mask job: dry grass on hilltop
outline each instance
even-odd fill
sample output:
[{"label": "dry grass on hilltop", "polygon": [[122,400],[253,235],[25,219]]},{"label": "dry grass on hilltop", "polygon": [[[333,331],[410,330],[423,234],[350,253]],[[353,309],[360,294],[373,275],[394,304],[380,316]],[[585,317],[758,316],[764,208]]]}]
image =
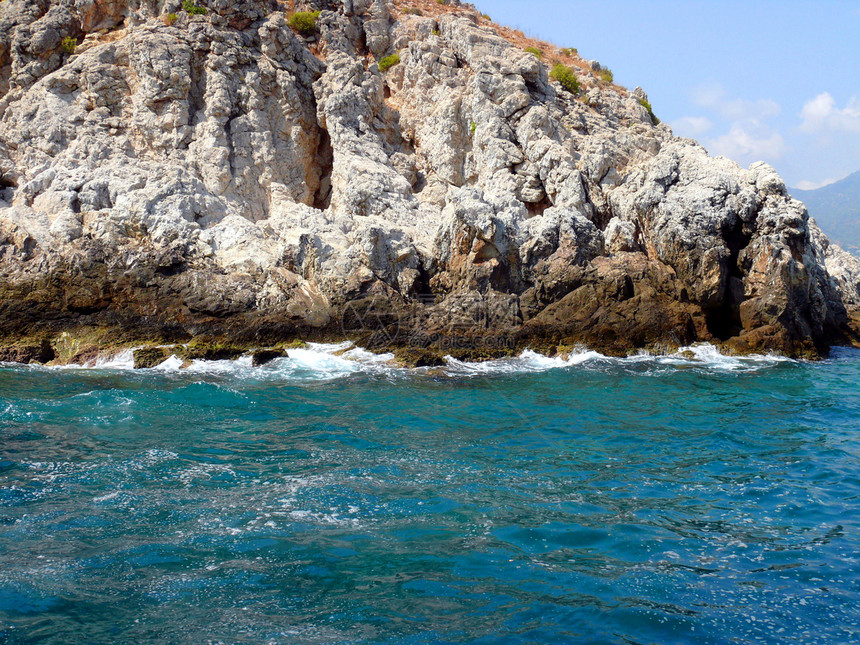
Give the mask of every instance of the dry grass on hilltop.
[{"label": "dry grass on hilltop", "polygon": [[591,69],[589,62],[585,60],[576,54],[563,52],[564,48],[549,42],[528,36],[520,30],[505,26],[488,19],[479,11],[460,6],[455,6],[440,3],[436,0],[396,0],[394,4],[395,10],[401,14],[405,14],[408,9],[419,10],[423,16],[436,17],[446,14],[459,14],[468,16],[479,25],[492,29],[501,37],[507,40],[520,49],[532,47],[543,51],[543,60],[551,66],[556,62],[560,62],[568,66],[577,68],[580,74],[587,75],[597,82],[598,78]]}]

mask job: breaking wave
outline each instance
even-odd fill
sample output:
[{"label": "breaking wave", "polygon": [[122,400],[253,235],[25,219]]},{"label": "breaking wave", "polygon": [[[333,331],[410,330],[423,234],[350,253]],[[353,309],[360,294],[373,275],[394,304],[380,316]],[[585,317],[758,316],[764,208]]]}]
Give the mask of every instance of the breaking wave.
[{"label": "breaking wave", "polygon": [[[544,372],[554,370],[621,367],[644,371],[659,371],[692,369],[720,372],[747,372],[770,368],[783,363],[792,363],[797,361],[778,355],[764,355],[734,356],[722,354],[717,347],[706,343],[683,347],[671,354],[657,355],[642,352],[621,358],[608,356],[583,348],[552,357],[527,349],[517,356],[480,362],[461,361],[451,356],[445,356],[446,365],[438,368],[406,368],[398,365],[392,353],[376,354],[346,341],[342,343],[309,343],[306,348],[288,350],[285,357],[275,359],[263,366],[253,366],[250,354],[231,360],[195,360],[188,363],[174,354],[157,366],[137,371],[145,373],[217,375],[268,380],[292,380],[325,381],[360,374],[392,377],[425,374],[453,377],[472,377]],[[101,357],[84,365],[55,366],[49,367],[36,365],[26,366],[31,369],[133,370],[133,348],[108,357]]]}]

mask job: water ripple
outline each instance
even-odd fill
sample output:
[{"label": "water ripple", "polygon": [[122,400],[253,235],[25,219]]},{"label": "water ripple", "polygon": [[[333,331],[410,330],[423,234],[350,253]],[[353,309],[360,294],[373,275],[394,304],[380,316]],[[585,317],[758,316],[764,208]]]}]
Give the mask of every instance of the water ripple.
[{"label": "water ripple", "polygon": [[263,369],[228,361],[181,370],[0,368],[0,642],[295,643],[539,642],[830,643],[860,641],[860,435],[860,352],[842,351],[817,364],[766,358],[724,359],[703,348],[677,357],[614,359],[583,353],[559,360],[530,355],[480,366],[452,363],[447,372],[401,370],[359,353],[359,362],[316,347]]}]

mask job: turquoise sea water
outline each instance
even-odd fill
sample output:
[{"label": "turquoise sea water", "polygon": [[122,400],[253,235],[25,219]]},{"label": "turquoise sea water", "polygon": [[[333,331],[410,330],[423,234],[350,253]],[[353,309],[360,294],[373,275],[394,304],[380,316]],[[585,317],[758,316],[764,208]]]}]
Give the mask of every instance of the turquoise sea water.
[{"label": "turquoise sea water", "polygon": [[257,369],[241,362],[201,364],[180,371],[171,363],[154,370],[0,367],[0,643],[860,643],[860,352],[843,350],[819,364],[769,359],[726,359],[704,348],[694,358],[612,360],[585,353],[565,363],[528,354],[518,360],[421,372],[338,358],[317,347]]}]

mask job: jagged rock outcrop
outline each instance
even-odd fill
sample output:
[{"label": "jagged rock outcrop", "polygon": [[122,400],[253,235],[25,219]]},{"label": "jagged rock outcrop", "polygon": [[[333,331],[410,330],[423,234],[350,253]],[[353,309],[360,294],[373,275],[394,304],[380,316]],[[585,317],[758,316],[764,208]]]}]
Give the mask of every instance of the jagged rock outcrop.
[{"label": "jagged rock outcrop", "polygon": [[[470,7],[417,0],[424,16],[386,0],[333,0],[299,3],[297,9],[320,9],[315,37],[295,34],[281,4],[259,0],[231,3],[209,0],[205,15],[188,15],[177,0],[94,3],[88,0],[5,0],[0,8],[0,335],[10,341],[95,329],[118,342],[216,337],[247,344],[268,344],[294,336],[360,335],[367,344],[487,348],[489,342],[552,347],[580,342],[615,353],[638,347],[712,341],[740,351],[771,350],[806,356],[857,338],[860,272],[857,260],[830,245],[771,167],[761,163],[746,170],[653,122],[639,89],[633,93],[599,80],[589,64],[557,51],[550,57],[571,64],[583,88],[576,97],[548,76],[548,64],[513,43]],[[381,73],[377,61],[396,51],[400,62]]]}]

